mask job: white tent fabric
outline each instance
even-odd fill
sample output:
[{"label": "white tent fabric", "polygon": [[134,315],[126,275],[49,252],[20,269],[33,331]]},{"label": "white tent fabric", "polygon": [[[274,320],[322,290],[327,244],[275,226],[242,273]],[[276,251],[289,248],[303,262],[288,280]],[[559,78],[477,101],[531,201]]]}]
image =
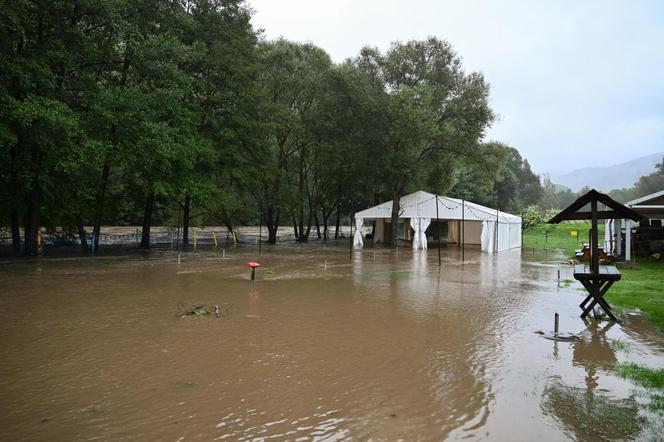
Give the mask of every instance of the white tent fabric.
[{"label": "white tent fabric", "polygon": [[411,220],[411,226],[414,231],[412,244],[412,248],[415,249],[419,249],[420,247],[420,240],[421,238],[419,233],[420,225],[420,219],[418,218],[414,218],[412,219]]},{"label": "white tent fabric", "polygon": [[481,251],[486,252],[490,252],[494,250],[495,246],[495,222],[491,221],[482,221],[481,246]]},{"label": "white tent fabric", "polygon": [[426,230],[431,223],[431,219],[426,217],[420,218],[419,235],[419,245],[421,249],[426,250],[428,246],[428,241],[426,235]]},{"label": "white tent fabric", "polygon": [[[399,219],[409,222],[415,233],[413,237],[413,248],[419,248],[426,249],[427,245],[426,230],[433,220],[449,220],[447,242],[461,242],[481,245],[481,250],[492,253],[513,248],[521,247],[521,217],[503,212],[474,203],[420,191],[404,196],[400,200]],[[360,220],[376,220],[374,242],[381,242],[384,238],[384,223],[391,219],[392,205],[392,200],[356,213],[356,223]],[[361,233],[359,241],[355,241],[356,246],[361,247]],[[458,237],[463,229],[463,239]]]},{"label": "white tent fabric", "polygon": [[356,216],[356,231],[355,231],[353,243],[354,247],[360,248],[363,247],[363,242],[361,230],[362,228],[364,219],[362,218],[357,218]]}]

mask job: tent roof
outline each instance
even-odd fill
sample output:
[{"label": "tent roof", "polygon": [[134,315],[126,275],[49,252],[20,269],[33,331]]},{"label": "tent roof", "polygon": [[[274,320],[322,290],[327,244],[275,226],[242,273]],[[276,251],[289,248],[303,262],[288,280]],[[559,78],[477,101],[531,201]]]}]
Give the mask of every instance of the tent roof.
[{"label": "tent roof", "polygon": [[593,218],[590,209],[586,211],[580,211],[586,206],[593,201],[603,204],[610,210],[597,210],[597,219],[631,219],[635,221],[642,219],[642,216],[633,210],[612,199],[607,195],[593,189],[580,197],[570,205],[564,209],[551,219],[547,223],[554,224],[567,220],[587,220]]},{"label": "tent roof", "polygon": [[[438,219],[449,220],[488,221],[495,221],[497,217],[501,223],[521,223],[521,217],[467,201],[438,195]],[[436,195],[423,191],[422,190],[400,197],[400,207],[399,218],[418,218],[427,217],[436,220]],[[380,219],[391,219],[392,205],[392,200],[355,213],[355,218]]]}]

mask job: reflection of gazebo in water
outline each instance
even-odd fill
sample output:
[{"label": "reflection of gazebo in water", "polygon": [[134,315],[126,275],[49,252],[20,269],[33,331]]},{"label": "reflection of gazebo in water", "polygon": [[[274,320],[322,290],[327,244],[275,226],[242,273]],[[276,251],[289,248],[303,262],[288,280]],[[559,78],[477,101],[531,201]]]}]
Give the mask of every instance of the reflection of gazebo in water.
[{"label": "reflection of gazebo in water", "polygon": [[580,340],[576,341],[573,345],[573,364],[584,368],[586,372],[586,377],[585,379],[588,391],[593,391],[597,386],[597,379],[596,375],[598,367],[607,366],[613,366],[617,361],[615,353],[606,335],[609,330],[614,326],[615,322],[610,322],[602,326],[596,321],[585,319],[587,329]]},{"label": "reflection of gazebo in water", "polygon": [[616,322],[601,324],[594,320],[586,319],[587,329],[573,345],[573,365],[583,368],[586,373],[585,382],[586,388],[565,384],[559,377],[552,377],[547,384],[543,393],[542,409],[546,414],[554,416],[562,423],[562,428],[572,439],[586,440],[631,439],[638,434],[638,404],[633,396],[622,399],[612,397],[596,390],[598,386],[597,371],[604,366],[611,366],[618,361],[606,335]]},{"label": "reflection of gazebo in water", "polygon": [[[582,196],[550,220],[549,223],[555,224],[568,220],[591,220],[590,243],[590,265],[575,265],[574,278],[580,281],[589,293],[580,306],[583,310],[581,317],[585,318],[597,303],[612,320],[616,320],[609,305],[603,297],[614,282],[621,279],[621,275],[615,266],[599,266],[598,219],[630,219],[638,222],[642,217],[637,213],[612,199],[608,196],[593,189]],[[599,210],[599,204],[604,205],[603,210]]]}]

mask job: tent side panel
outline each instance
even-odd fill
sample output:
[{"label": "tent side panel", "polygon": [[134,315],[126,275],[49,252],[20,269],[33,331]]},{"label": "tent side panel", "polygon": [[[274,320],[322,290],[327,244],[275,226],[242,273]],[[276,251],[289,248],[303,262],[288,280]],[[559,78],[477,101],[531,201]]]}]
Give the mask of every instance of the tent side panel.
[{"label": "tent side panel", "polygon": [[466,245],[481,245],[482,229],[482,221],[464,221],[464,239]]}]

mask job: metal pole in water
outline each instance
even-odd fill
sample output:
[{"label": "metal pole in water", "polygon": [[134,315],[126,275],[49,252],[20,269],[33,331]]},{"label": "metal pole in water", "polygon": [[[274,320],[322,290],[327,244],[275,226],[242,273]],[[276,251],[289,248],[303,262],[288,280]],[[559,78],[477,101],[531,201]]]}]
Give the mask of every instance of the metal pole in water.
[{"label": "metal pole in water", "polygon": [[256,268],[254,267],[252,267],[251,281],[254,281],[255,279],[255,272]]},{"label": "metal pole in water", "polygon": [[351,210],[350,219],[350,225],[349,246],[349,259],[352,260],[353,239],[353,221],[352,223],[354,212],[352,198],[350,201]]},{"label": "metal pole in water", "polygon": [[438,196],[436,193],[435,197],[436,205],[436,228],[438,235],[438,262],[439,268],[441,265],[441,241],[440,234],[439,213],[438,200]]},{"label": "metal pole in water", "polygon": [[461,231],[462,253],[462,262],[465,262],[465,200],[462,199],[462,218]]},{"label": "metal pole in water", "polygon": [[182,208],[180,203],[178,200],[178,225],[177,230],[176,247],[179,251],[180,230],[181,216],[181,210]]},{"label": "metal pole in water", "polygon": [[556,336],[559,332],[559,314],[557,313],[555,313],[554,318],[554,334],[556,334]]},{"label": "metal pole in water", "polygon": [[558,275],[558,282],[560,282],[560,269],[559,268],[557,273]]}]

